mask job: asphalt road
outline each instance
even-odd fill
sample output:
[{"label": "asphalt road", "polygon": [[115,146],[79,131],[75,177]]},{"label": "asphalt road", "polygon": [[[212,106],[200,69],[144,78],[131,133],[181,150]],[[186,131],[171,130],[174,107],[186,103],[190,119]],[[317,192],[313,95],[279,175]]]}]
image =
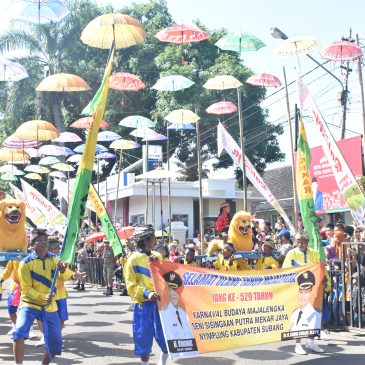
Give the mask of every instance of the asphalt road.
[{"label": "asphalt road", "polygon": [[[70,318],[64,330],[64,351],[62,357],[56,358],[55,363],[60,365],[83,364],[93,365],[136,364],[140,363],[139,359],[133,355],[132,320],[131,302],[129,297],[121,297],[118,293],[111,297],[106,297],[102,294],[103,290],[88,286],[86,292],[79,293],[74,291],[69,284],[69,306]],[[246,365],[253,365],[270,364],[281,365],[285,364],[354,365],[365,363],[365,337],[349,333],[338,333],[332,332],[330,341],[317,341],[326,352],[322,354],[297,355],[293,353],[294,341],[239,348],[235,350],[205,354],[192,358],[179,359],[174,362],[169,360],[170,364],[174,363],[184,365],[231,365],[235,364]],[[5,289],[0,307],[0,365],[14,364],[12,353],[12,339],[6,334],[10,328],[10,321],[7,314],[6,305],[7,293]],[[24,365],[39,364],[42,357],[43,349],[35,346],[36,340],[27,340],[26,345],[26,355]],[[154,346],[150,364],[156,364],[160,353],[159,348]]]}]

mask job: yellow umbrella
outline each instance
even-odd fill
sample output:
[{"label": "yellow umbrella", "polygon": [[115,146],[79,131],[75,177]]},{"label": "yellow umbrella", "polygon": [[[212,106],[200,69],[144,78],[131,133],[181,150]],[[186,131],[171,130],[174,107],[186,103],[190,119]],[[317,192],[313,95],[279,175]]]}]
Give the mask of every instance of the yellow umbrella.
[{"label": "yellow umbrella", "polygon": [[318,48],[320,45],[318,40],[312,37],[294,37],[288,39],[284,41],[277,47],[275,51],[276,55],[286,57],[298,56],[298,55],[310,53],[313,49]]},{"label": "yellow umbrella", "polygon": [[80,77],[76,75],[63,73],[58,74],[54,74],[49,76],[43,80],[41,82],[36,89],[36,91],[47,92],[74,92],[87,91],[92,88]]},{"label": "yellow umbrella", "polygon": [[43,120],[32,120],[24,123],[18,127],[14,134],[16,136],[24,140],[30,140],[43,141],[52,140],[58,137],[59,133],[55,126],[48,122]]},{"label": "yellow umbrella", "polygon": [[107,49],[111,48],[113,41],[115,41],[115,48],[126,48],[143,42],[147,34],[137,20],[130,16],[118,13],[114,13],[112,14],[106,14],[99,16],[88,23],[82,32],[81,37],[82,42],[92,47]]},{"label": "yellow umbrella", "polygon": [[186,109],[176,109],[168,114],[164,119],[173,124],[175,123],[178,124],[182,124],[195,123],[197,122],[201,119],[198,115],[191,111]]},{"label": "yellow umbrella", "polygon": [[30,157],[29,154],[22,149],[13,149],[4,147],[0,149],[0,161],[6,162],[10,162],[18,164],[26,163],[28,162]]},{"label": "yellow umbrella", "polygon": [[211,78],[203,85],[204,88],[209,89],[220,90],[224,90],[234,88],[238,88],[243,85],[242,84],[239,80],[234,77],[230,75],[222,75]]},{"label": "yellow umbrella", "polygon": [[23,176],[28,179],[41,181],[42,180],[42,176],[40,174],[36,173],[29,173]]},{"label": "yellow umbrella", "polygon": [[51,166],[51,167],[57,170],[67,172],[71,172],[75,171],[75,168],[65,163],[57,163]]}]

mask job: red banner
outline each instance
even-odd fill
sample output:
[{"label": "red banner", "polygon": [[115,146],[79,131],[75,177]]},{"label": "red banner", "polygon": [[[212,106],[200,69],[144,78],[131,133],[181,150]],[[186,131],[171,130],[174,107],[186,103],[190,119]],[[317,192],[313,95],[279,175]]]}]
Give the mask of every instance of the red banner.
[{"label": "red banner", "polygon": [[[337,184],[330,164],[324,154],[322,146],[311,148],[311,153],[312,161],[310,167],[310,173],[312,180],[313,197],[314,199],[316,212],[319,214],[327,212],[336,211],[343,209],[348,210],[345,200],[340,191]],[[361,137],[358,136],[336,142],[339,148],[350,169],[358,181],[359,181],[362,175],[362,164],[361,141]]]}]

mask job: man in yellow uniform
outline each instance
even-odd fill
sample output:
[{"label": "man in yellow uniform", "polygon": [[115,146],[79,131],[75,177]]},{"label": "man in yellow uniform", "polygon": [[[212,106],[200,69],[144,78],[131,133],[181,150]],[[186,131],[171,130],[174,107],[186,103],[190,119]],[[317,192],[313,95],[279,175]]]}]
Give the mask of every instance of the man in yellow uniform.
[{"label": "man in yellow uniform", "polygon": [[273,256],[273,251],[275,247],[275,243],[274,242],[271,238],[267,238],[263,244],[263,255],[257,259],[257,261],[254,267],[254,270],[272,269],[279,268],[279,263],[277,259]]},{"label": "man in yellow uniform", "polygon": [[146,226],[141,229],[131,238],[138,250],[130,255],[125,265],[125,274],[126,288],[134,303],[133,326],[133,336],[135,345],[134,354],[141,357],[141,365],[149,365],[149,359],[152,348],[153,339],[154,337],[162,351],[158,365],[165,365],[168,357],[168,353],[156,302],[160,297],[154,292],[154,288],[149,267],[149,259],[158,259],[162,260],[162,256],[157,251],[152,251],[155,246],[155,238],[154,229],[150,226]]},{"label": "man in yellow uniform", "polygon": [[247,261],[241,258],[235,258],[234,253],[235,249],[233,244],[228,242],[224,244],[222,253],[219,253],[216,260],[213,265],[215,269],[219,270],[228,271],[236,271],[251,270],[250,266],[248,265]]},{"label": "man in yellow uniform", "polygon": [[[306,265],[320,262],[320,258],[318,252],[308,247],[309,241],[309,237],[306,231],[299,231],[294,237],[295,242],[297,243],[297,247],[289,251],[286,256],[283,263],[283,268]],[[318,353],[324,352],[324,350],[317,345],[314,341],[314,339],[309,339],[308,337],[306,348]],[[306,355],[307,353],[303,348],[299,339],[296,340],[296,345],[294,350],[296,354]]]},{"label": "man in yellow uniform", "polygon": [[22,365],[25,351],[24,340],[28,338],[30,328],[35,319],[42,321],[46,346],[46,350],[42,362],[43,365],[48,365],[55,355],[61,355],[62,345],[62,341],[60,320],[57,311],[57,305],[55,300],[55,296],[50,294],[50,290],[52,282],[52,278],[57,266],[59,267],[61,279],[66,280],[72,278],[77,279],[84,275],[81,273],[74,273],[70,270],[55,257],[48,252],[48,236],[45,230],[41,229],[33,229],[30,240],[34,245],[34,251],[29,255],[20,263],[18,272],[21,289],[21,304],[18,313],[15,329],[13,335],[14,342],[13,347],[14,355],[16,364]]}]

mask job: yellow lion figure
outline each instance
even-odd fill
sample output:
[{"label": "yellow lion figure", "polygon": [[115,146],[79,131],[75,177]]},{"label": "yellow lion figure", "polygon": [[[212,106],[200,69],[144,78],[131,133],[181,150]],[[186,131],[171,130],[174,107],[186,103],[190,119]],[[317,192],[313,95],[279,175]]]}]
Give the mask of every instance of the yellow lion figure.
[{"label": "yellow lion figure", "polygon": [[252,237],[251,218],[251,213],[243,211],[238,211],[233,217],[230,224],[228,232],[228,242],[233,243],[237,251],[251,251],[253,247]]},{"label": "yellow lion figure", "polygon": [[27,252],[28,242],[25,230],[26,215],[25,210],[25,204],[18,200],[13,200],[5,199],[0,202],[0,252],[20,250],[20,251]]}]

